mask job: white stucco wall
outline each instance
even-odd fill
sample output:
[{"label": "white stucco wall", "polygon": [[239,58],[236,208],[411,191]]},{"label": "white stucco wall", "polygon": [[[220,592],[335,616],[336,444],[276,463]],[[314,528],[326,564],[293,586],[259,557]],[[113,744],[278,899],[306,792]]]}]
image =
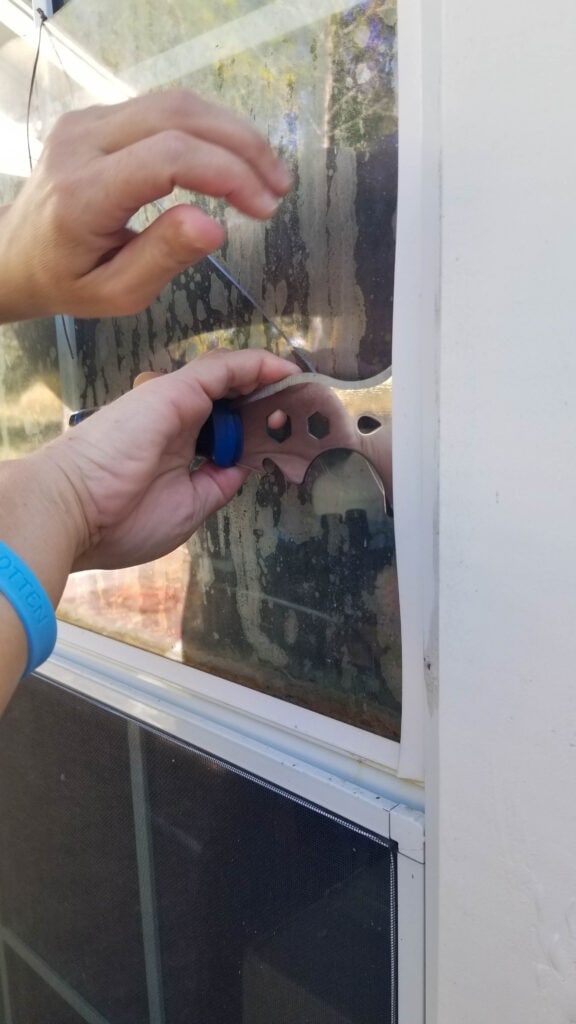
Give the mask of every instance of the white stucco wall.
[{"label": "white stucco wall", "polygon": [[576,3],[572,0],[497,0],[437,0],[426,16],[441,27],[441,41],[430,35],[429,86],[439,81],[441,184],[439,323],[437,327],[439,352],[438,651],[438,699],[429,710],[427,768],[428,894],[428,1024],[557,1024],[576,1021]]}]

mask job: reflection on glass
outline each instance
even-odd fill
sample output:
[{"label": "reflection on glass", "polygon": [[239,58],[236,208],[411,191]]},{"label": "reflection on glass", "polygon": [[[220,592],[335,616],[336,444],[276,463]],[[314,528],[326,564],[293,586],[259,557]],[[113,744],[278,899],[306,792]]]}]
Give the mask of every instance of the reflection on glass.
[{"label": "reflection on glass", "polygon": [[[397,159],[396,67],[396,10],[391,1],[308,0],[304,3],[222,0],[209,5],[104,0],[98,5],[69,0],[53,22],[69,41],[89,51],[93,66],[117,96],[180,84],[217,99],[252,117],[293,167],[295,187],[269,225],[252,222],[212,200],[199,200],[226,220],[229,239],[217,257],[289,336],[304,348],[319,371],[341,379],[368,379],[391,364]],[[63,617],[219,673],[237,681],[392,738],[400,736],[401,657],[393,526],[371,472],[360,457],[336,451],[318,459],[302,486],[288,486],[279,472],[250,480],[232,504],[215,517],[169,562],[122,573],[83,574],[72,580],[60,609]],[[142,315],[119,320],[75,322],[73,360],[59,344],[63,399],[68,408],[103,404],[129,388],[135,374],[144,369],[172,369],[214,345],[261,346],[286,354],[289,346],[223,273],[206,261],[179,277]],[[90,86],[46,56],[41,69],[53,103],[38,101],[39,136],[65,106],[90,101]],[[164,200],[165,205],[186,198],[180,194]],[[151,207],[141,221],[158,215]]]}]

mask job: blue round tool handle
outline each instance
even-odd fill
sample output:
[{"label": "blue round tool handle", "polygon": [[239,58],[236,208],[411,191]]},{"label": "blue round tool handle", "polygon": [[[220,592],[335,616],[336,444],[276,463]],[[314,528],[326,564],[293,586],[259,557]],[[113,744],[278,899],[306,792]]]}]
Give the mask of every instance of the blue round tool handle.
[{"label": "blue round tool handle", "polygon": [[201,428],[196,445],[196,454],[210,460],[216,465],[222,468],[227,468],[238,462],[241,456],[243,447],[243,434],[242,421],[239,412],[233,409],[230,401],[223,399],[215,402],[210,416]]}]

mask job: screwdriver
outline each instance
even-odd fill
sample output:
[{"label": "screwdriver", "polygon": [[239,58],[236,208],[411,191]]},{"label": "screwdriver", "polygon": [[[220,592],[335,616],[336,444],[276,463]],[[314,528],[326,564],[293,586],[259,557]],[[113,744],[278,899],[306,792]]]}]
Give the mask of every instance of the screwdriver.
[{"label": "screwdriver", "polygon": [[[227,468],[236,464],[240,460],[244,443],[242,420],[239,412],[232,407],[232,401],[225,399],[221,399],[214,402],[211,414],[203,425],[199,433],[196,445],[196,455],[210,460],[218,467]],[[98,407],[76,411],[71,414],[67,424],[72,427],[77,425],[98,411]]]}]

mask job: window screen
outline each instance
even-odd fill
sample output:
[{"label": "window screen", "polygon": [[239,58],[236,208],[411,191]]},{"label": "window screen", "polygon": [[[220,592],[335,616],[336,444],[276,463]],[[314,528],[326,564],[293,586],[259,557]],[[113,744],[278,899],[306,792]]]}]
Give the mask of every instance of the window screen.
[{"label": "window screen", "polygon": [[29,679],[22,685],[0,724],[0,974],[6,1019],[18,1024],[74,1024],[78,1021],[118,1024],[150,1021],[159,1024],[391,1024],[396,1021],[396,852],[393,845],[201,752],[177,742],[44,681]]}]

